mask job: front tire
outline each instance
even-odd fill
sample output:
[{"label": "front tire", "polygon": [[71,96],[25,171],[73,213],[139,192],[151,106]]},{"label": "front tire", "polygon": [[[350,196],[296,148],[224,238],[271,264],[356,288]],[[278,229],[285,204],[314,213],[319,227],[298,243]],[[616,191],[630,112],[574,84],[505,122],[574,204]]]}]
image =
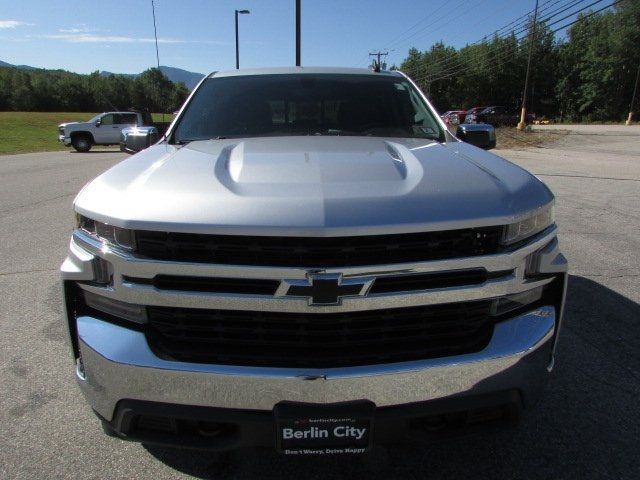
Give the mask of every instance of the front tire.
[{"label": "front tire", "polygon": [[78,135],[73,138],[71,143],[74,149],[78,152],[87,152],[91,149],[92,145],[92,141],[88,136],[84,135]]}]

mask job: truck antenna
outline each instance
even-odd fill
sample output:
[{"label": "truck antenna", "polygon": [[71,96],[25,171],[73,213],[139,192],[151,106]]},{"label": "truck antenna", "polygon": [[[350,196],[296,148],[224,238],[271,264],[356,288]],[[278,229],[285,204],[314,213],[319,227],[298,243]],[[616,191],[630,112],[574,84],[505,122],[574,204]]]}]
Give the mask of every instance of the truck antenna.
[{"label": "truck antenna", "polygon": [[[156,24],[155,9],[154,0],[151,0],[154,30],[155,46],[156,51],[157,67],[157,68],[160,73],[159,51],[158,46],[157,31]],[[162,109],[162,120],[164,123],[164,109]]]}]

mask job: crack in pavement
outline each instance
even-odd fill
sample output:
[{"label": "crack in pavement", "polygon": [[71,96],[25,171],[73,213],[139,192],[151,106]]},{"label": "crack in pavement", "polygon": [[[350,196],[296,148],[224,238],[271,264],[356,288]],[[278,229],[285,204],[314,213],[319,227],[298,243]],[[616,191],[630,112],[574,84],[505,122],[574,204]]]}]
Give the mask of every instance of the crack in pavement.
[{"label": "crack in pavement", "polygon": [[45,272],[57,271],[59,269],[57,268],[51,268],[49,269],[38,269],[21,271],[7,272],[0,272],[0,276],[8,276],[22,274],[38,273]]},{"label": "crack in pavement", "polygon": [[5,210],[0,210],[0,214],[11,213],[22,208],[32,207],[51,201],[71,196],[75,196],[78,192],[71,192],[73,193],[68,193],[54,197],[46,199],[41,200],[33,203],[15,206]]},{"label": "crack in pavement", "polygon": [[577,275],[584,277],[594,277],[615,278],[629,278],[640,277],[640,274],[627,274],[617,275],[597,274],[593,274],[577,272],[572,272],[572,274]]},{"label": "crack in pavement", "polygon": [[582,175],[560,174],[550,174],[534,173],[534,175],[544,177],[555,177],[578,178],[604,180],[625,181],[640,182],[640,179],[625,178],[613,177],[608,177],[590,176]]}]

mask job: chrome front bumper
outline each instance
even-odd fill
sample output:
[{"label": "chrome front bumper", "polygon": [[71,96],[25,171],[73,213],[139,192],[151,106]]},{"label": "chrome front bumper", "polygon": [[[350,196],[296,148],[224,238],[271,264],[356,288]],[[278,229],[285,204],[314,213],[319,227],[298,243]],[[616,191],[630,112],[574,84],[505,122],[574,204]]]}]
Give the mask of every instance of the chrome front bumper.
[{"label": "chrome front bumper", "polygon": [[77,374],[79,384],[90,405],[106,420],[111,420],[118,401],[126,399],[238,409],[269,410],[282,400],[315,403],[326,403],[368,399],[380,407],[452,397],[518,389],[526,403],[532,402],[544,386],[552,362],[553,338],[556,325],[556,316],[554,307],[542,307],[531,312],[497,324],[489,345],[479,353],[421,361],[361,367],[326,369],[283,369],[205,365],[166,361],[158,358],[149,349],[144,334],[88,316],[78,318],[78,331],[84,371]]},{"label": "chrome front bumper", "polygon": [[[271,410],[280,400],[325,403],[367,399],[382,407],[409,403],[517,389],[526,403],[531,403],[542,389],[552,365],[564,303],[563,299],[558,306],[544,306],[496,324],[492,338],[486,348],[477,353],[418,361],[344,368],[304,369],[249,367],[187,363],[163,360],[152,353],[143,333],[117,325],[96,317],[82,316],[76,319],[67,315],[75,356],[82,355],[82,367],[77,373],[79,385],[90,404],[104,419],[111,420],[118,401],[126,399],[211,407],[258,410]],[[316,312],[358,311],[495,298],[546,285],[559,276],[566,280],[567,263],[558,246],[556,230],[553,226],[517,250],[500,254],[407,264],[326,269],[327,273],[338,272],[347,277],[405,275],[483,267],[489,272],[512,272],[481,284],[345,298],[341,306],[310,307],[305,299],[268,296],[158,290],[151,285],[130,282],[130,278],[150,278],[162,274],[233,278],[284,279],[306,278],[306,269],[203,264],[148,260],[106,247],[76,231],[72,239],[68,256],[61,268],[63,280],[96,294],[135,304],[195,308],[304,312],[310,309]],[[107,287],[93,283],[99,267],[96,259],[103,259],[110,265],[113,282]],[[544,275],[535,279],[525,277],[527,258],[538,251],[538,271]]]},{"label": "chrome front bumper", "polygon": [[59,134],[58,138],[59,142],[67,146],[71,144],[71,140],[70,137],[64,136],[66,135]]}]

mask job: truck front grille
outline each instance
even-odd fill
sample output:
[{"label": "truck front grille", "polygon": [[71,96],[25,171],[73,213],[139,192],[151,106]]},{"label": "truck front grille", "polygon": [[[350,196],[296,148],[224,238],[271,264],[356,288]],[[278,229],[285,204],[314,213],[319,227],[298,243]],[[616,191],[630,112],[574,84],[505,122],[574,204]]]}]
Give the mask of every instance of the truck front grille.
[{"label": "truck front grille", "polygon": [[144,257],[161,260],[215,263],[260,266],[309,267],[341,267],[414,262],[493,254],[500,251],[503,226],[417,233],[386,235],[342,237],[282,237],[215,235],[137,231],[136,236],[138,253]]},{"label": "truck front grille", "polygon": [[[127,283],[141,285],[153,285],[156,289],[166,291],[178,291],[224,293],[252,295],[275,295],[280,282],[276,280],[262,279],[203,277],[172,275],[158,275],[153,278],[141,278],[124,276],[123,280]],[[415,291],[453,287],[479,285],[491,279],[497,279],[512,275],[513,270],[489,272],[482,268],[449,271],[383,276],[376,278],[368,294],[391,293]]]},{"label": "truck front grille", "polygon": [[493,319],[490,314],[491,300],[483,300],[407,308],[356,312],[326,313],[290,313],[188,309],[168,307],[148,307],[148,342],[156,354],[166,359],[197,363],[276,367],[325,368],[369,365],[435,358],[476,352],[482,350],[489,342],[493,329]]}]

